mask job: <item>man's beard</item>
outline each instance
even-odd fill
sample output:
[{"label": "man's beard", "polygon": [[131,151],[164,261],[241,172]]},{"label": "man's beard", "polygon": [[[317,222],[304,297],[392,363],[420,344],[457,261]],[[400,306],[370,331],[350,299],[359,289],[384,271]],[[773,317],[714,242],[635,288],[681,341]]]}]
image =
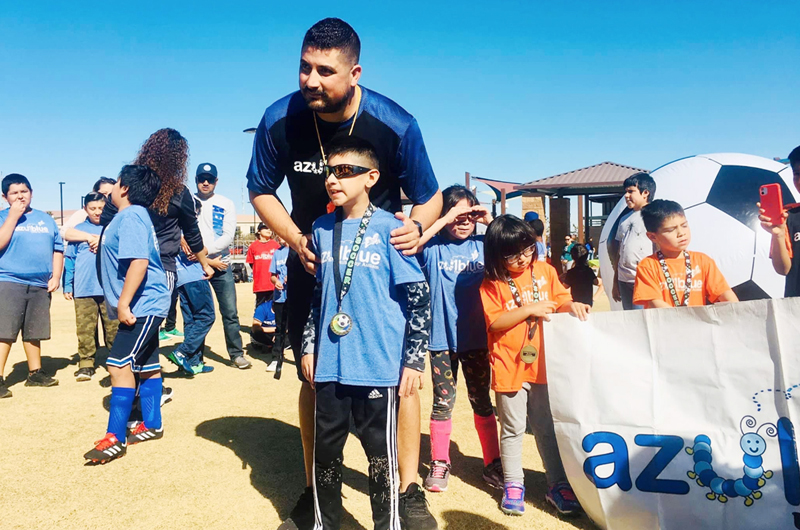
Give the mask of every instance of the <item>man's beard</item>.
[{"label": "man's beard", "polygon": [[[334,113],[342,111],[352,98],[355,91],[351,91],[340,99],[341,100],[335,101],[331,100],[328,94],[323,91],[317,92],[311,92],[304,88],[301,92],[309,108],[317,113],[326,114]],[[308,94],[318,95],[320,97],[314,98],[310,98]]]}]

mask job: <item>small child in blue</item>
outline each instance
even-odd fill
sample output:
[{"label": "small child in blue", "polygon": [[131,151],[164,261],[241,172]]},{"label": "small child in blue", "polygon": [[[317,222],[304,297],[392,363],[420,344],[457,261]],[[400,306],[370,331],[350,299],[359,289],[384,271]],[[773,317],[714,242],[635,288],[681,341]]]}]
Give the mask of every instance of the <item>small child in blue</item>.
[{"label": "small child in blue", "polygon": [[276,325],[276,316],[273,310],[274,304],[274,300],[266,300],[256,307],[254,314],[252,328],[252,338],[259,344],[265,347],[272,343]]},{"label": "small child in blue", "polygon": [[483,478],[490,486],[503,488],[503,474],[500,456],[497,426],[490,396],[491,373],[483,311],[479,289],[484,277],[484,258],[483,237],[475,234],[476,223],[490,224],[493,217],[469,189],[458,184],[443,190],[443,205],[441,217],[424,233],[420,241],[421,259],[431,292],[432,326],[429,346],[434,397],[430,425],[431,447],[431,461],[429,473],[424,483],[425,488],[433,492],[446,492],[450,471],[450,437],[452,429],[452,412],[455,405],[458,370],[460,363],[466,380],[469,400],[473,410],[474,423],[481,443],[483,455]]},{"label": "small child in blue", "polygon": [[[98,313],[102,322],[106,346],[110,351],[118,329],[118,321],[108,316],[101,286],[97,275],[96,256],[87,242],[70,242],[65,253],[64,296],[67,300],[73,300],[75,306],[79,361],[78,369],[74,374],[77,382],[90,381],[95,374],[96,340]],[[84,209],[87,215],[87,220],[74,227],[87,234],[100,236],[103,227],[98,223],[105,204],[105,196],[96,192],[91,192],[84,197]]]},{"label": "small child in blue", "polygon": [[206,278],[201,264],[197,261],[191,261],[185,253],[181,252],[176,259],[176,270],[177,276],[176,287],[184,323],[183,342],[177,345],[174,351],[166,354],[167,358],[189,376],[212,372],[214,367],[205,364],[203,355],[205,347],[205,340],[215,321],[216,316],[211,286]]},{"label": "small child in blue", "polygon": [[27,178],[19,174],[10,174],[2,179],[2,196],[9,204],[9,208],[0,212],[0,308],[0,398],[8,398],[12,395],[3,378],[4,368],[12,346],[21,331],[29,371],[25,386],[49,387],[57,385],[58,381],[41,370],[41,341],[50,339],[50,309],[51,293],[58,288],[63,265],[63,243],[57,226],[52,217],[44,212],[30,208],[32,188]]},{"label": "small child in blue", "polygon": [[[112,387],[107,434],[83,457],[94,463],[104,463],[124,455],[129,444],[161,438],[163,434],[160,404],[162,384],[158,354],[158,336],[159,326],[168,313],[171,298],[153,225],[147,210],[155,198],[161,185],[159,176],[147,166],[127,165],[122,170],[111,194],[112,201],[119,211],[103,233],[101,241],[101,278],[109,316],[120,321],[119,329],[107,361]],[[140,377],[139,395],[143,419],[128,436],[127,425],[135,394],[135,371]]]},{"label": "small child in blue", "polygon": [[274,254],[270,266],[270,279],[275,287],[273,298],[272,310],[275,316],[275,328],[272,352],[274,360],[267,366],[267,371],[274,371],[276,380],[280,378],[283,360],[283,354],[286,344],[287,337],[288,313],[285,306],[287,298],[286,290],[287,270],[287,261],[290,249],[280,237],[273,237],[281,246]]},{"label": "small child in blue", "polygon": [[430,293],[419,265],[415,259],[405,256],[390,244],[390,232],[402,225],[393,215],[370,204],[369,191],[379,179],[378,163],[374,148],[365,140],[354,137],[336,138],[325,150],[328,155],[325,186],[336,211],[318,219],[313,226],[313,245],[318,258],[317,284],[305,333],[301,362],[303,375],[314,387],[316,393],[314,467],[315,528],[338,529],[341,523],[342,501],[341,496],[343,447],[348,436],[351,414],[369,463],[369,491],[375,530],[400,529],[398,506],[400,492],[397,478],[397,443],[396,420],[398,397],[410,397],[419,386],[424,370],[424,359],[430,327]]}]

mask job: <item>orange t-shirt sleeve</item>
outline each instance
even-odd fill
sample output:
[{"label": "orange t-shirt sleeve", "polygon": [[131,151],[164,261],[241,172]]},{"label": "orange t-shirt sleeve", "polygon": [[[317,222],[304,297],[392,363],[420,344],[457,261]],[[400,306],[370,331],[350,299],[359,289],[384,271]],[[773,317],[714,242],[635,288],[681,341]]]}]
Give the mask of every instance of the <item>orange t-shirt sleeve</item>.
[{"label": "orange t-shirt sleeve", "polygon": [[637,305],[644,305],[654,300],[663,300],[663,291],[661,283],[661,275],[663,274],[657,261],[650,256],[641,260],[638,265],[636,277],[634,285],[633,303]]},{"label": "orange t-shirt sleeve", "polygon": [[487,279],[482,282],[480,289],[480,294],[483,305],[487,331],[491,324],[505,312],[505,303],[499,290],[500,287],[499,282]]},{"label": "orange t-shirt sleeve", "polygon": [[728,283],[717,266],[714,260],[705,254],[700,254],[701,258],[701,267],[703,270],[705,295],[709,302],[713,303],[717,301],[721,295],[731,288]]}]

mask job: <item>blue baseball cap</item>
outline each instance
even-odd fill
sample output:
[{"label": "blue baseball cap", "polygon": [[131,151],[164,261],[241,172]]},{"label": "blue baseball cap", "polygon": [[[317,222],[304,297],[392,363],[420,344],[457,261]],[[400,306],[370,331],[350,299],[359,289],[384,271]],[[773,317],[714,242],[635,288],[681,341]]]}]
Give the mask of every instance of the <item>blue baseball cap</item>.
[{"label": "blue baseball cap", "polygon": [[529,222],[536,219],[539,219],[539,215],[538,213],[533,211],[530,211],[526,213],[524,217],[524,221]]}]

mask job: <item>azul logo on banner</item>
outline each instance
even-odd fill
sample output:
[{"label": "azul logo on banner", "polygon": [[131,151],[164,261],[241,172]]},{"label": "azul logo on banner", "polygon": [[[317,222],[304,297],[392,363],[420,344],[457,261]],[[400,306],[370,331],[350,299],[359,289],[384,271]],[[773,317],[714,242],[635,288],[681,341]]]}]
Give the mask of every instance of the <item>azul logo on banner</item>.
[{"label": "azul logo on banner", "polygon": [[[650,447],[660,449],[641,471],[633,484],[631,477],[628,446],[624,438],[616,433],[605,431],[591,433],[583,438],[582,449],[589,454],[598,444],[609,444],[611,452],[587,457],[583,465],[584,473],[599,490],[616,486],[627,492],[635,485],[636,489],[643,492],[678,495],[692,494],[689,481],[657,478],[683,451],[692,457],[694,464],[686,473],[687,477],[695,482],[708,500],[726,503],[731,499],[742,497],[744,506],[749,507],[764,496],[761,490],[775,475],[774,471],[763,468],[763,455],[769,450],[775,450],[766,440],[776,438],[780,457],[785,501],[794,506],[800,506],[800,467],[793,424],[789,418],[781,417],[776,424],[764,423],[760,427],[753,416],[745,416],[740,423],[741,436],[739,445],[742,452],[742,471],[740,475],[724,476],[714,470],[713,440],[705,434],[696,435],[691,445],[684,447],[684,440],[681,436],[669,435],[640,434],[635,436],[634,443],[640,447]],[[601,477],[597,471],[598,466],[613,464],[613,471],[610,475]],[[800,513],[793,513],[795,527],[800,529]],[[791,397],[791,390],[784,395]]]}]

